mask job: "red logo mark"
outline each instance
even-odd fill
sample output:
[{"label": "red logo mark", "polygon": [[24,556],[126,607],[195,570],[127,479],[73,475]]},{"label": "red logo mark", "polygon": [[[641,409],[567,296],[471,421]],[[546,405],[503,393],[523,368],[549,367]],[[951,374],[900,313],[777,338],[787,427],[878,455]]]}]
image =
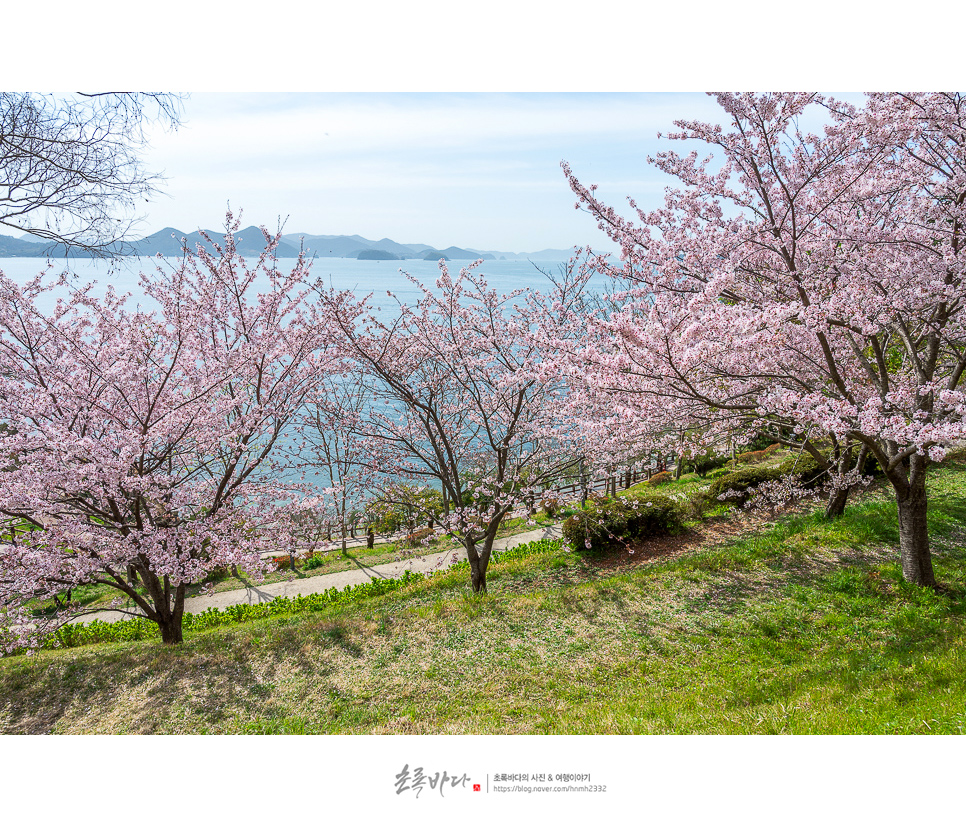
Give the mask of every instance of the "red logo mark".
[{"label": "red logo mark", "polygon": [[479,784],[475,784],[473,785],[473,789],[476,793],[477,792],[481,791],[481,785]]}]

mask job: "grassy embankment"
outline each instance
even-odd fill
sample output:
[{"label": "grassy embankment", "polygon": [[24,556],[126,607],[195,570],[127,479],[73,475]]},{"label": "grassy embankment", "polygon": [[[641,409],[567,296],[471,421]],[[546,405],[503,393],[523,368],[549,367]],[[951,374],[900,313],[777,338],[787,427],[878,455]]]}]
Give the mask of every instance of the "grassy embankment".
[{"label": "grassy embankment", "polygon": [[499,563],[491,569],[487,598],[468,595],[468,569],[464,566],[373,599],[351,601],[320,612],[272,618],[195,633],[179,648],[148,642],[99,645],[0,659],[0,729],[6,732],[329,733],[960,733],[966,724],[966,464],[953,462],[931,473],[929,520],[940,592],[902,583],[896,556],[899,530],[889,494],[875,491],[850,506],[844,518],[827,522],[818,508],[770,519],[715,517],[677,537],[657,540],[631,554],[547,553]]}]

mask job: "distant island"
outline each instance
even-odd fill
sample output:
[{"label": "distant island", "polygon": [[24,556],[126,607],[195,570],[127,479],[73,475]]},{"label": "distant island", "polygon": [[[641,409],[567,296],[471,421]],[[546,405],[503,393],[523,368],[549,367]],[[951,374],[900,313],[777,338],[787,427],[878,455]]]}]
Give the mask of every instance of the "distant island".
[{"label": "distant island", "polygon": [[[401,260],[410,259],[433,260],[553,260],[562,261],[570,258],[573,250],[553,249],[519,253],[506,251],[469,249],[453,246],[441,248],[425,244],[401,244],[387,238],[375,241],[356,235],[329,235],[283,234],[276,248],[276,255],[281,258],[295,258],[301,250],[311,257],[336,257],[366,260]],[[194,255],[199,245],[211,251],[200,232],[185,233],[170,226],[144,238],[120,244],[117,249],[117,255],[181,257],[186,249]],[[65,258],[65,247],[32,235],[14,237],[0,234],[0,257]],[[251,226],[238,232],[235,237],[237,252],[246,257],[256,257],[264,251],[265,239],[259,228]],[[205,231],[215,243],[223,239],[224,232]],[[72,255],[84,257],[83,253],[76,251]]]}]

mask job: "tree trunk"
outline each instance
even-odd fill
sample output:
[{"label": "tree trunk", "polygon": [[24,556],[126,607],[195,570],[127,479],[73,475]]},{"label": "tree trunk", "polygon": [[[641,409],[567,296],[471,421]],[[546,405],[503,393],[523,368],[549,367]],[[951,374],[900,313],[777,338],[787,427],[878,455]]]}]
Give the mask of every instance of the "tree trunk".
[{"label": "tree trunk", "polygon": [[[853,467],[851,448],[847,447],[840,457],[838,467],[839,473],[843,475],[850,470],[861,475],[869,452],[868,448],[864,444],[860,449]],[[844,512],[850,493],[850,486],[843,489],[832,489],[826,508],[826,518],[830,519],[842,516]]]},{"label": "tree trunk", "polygon": [[163,643],[168,645],[179,644],[183,642],[183,620],[186,585],[182,584],[175,589],[173,610],[168,611],[163,608],[157,611],[157,621],[161,634]]},{"label": "tree trunk", "polygon": [[826,518],[831,519],[842,516],[844,512],[850,492],[849,487],[844,489],[832,490],[827,504],[825,514]]},{"label": "tree trunk", "polygon": [[479,552],[476,547],[476,543],[473,539],[468,537],[465,541],[468,559],[471,569],[471,581],[474,592],[478,594],[483,594],[487,592],[486,581],[486,567],[483,563]]},{"label": "tree trunk", "polygon": [[163,643],[170,645],[178,644],[183,642],[182,621],[179,617],[177,621],[173,620],[162,621],[158,623],[161,633]]},{"label": "tree trunk", "polygon": [[909,582],[922,586],[936,586],[929,545],[927,518],[927,498],[925,488],[925,461],[913,460],[910,470],[909,485],[907,489],[897,492],[897,500],[900,537],[900,556],[904,579]]}]

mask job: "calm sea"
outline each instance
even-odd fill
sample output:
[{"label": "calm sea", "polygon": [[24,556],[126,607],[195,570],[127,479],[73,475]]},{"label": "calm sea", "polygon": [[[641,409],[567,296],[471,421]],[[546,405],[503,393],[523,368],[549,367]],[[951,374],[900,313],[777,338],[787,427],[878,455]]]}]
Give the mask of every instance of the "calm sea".
[{"label": "calm sea", "polygon": [[[404,302],[413,303],[420,294],[403,274],[401,269],[432,288],[440,272],[435,261],[410,260],[402,261],[365,261],[343,258],[317,258],[312,267],[312,275],[320,277],[329,285],[339,290],[353,290],[358,297],[373,293],[372,303],[378,306],[392,305],[385,293],[392,291]],[[117,292],[130,292],[135,301],[144,301],[138,282],[141,273],[152,274],[159,265],[169,270],[176,268],[176,263],[166,267],[164,260],[148,258],[132,258],[113,264],[103,260],[73,259],[68,262],[55,260],[49,269],[45,258],[0,258],[0,272],[22,284],[46,269],[50,278],[64,271],[69,272],[71,284],[81,285],[94,280],[101,287],[112,285]],[[525,260],[487,260],[473,272],[484,276],[491,289],[503,294],[523,287],[546,292],[553,286],[545,274],[558,275],[563,262],[549,261],[530,262]],[[446,266],[454,276],[460,269],[469,265],[470,261],[449,261]],[[284,272],[294,268],[296,259],[279,259],[278,266]],[[52,307],[55,298],[51,297],[48,304]]]}]

